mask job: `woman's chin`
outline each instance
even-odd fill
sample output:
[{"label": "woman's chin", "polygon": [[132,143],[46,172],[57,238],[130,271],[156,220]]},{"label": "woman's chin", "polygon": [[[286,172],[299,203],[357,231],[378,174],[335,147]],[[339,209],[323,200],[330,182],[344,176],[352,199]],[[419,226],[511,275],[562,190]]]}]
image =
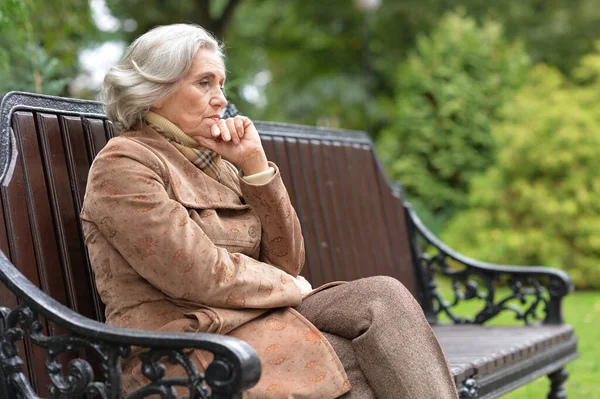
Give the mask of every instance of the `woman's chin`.
[{"label": "woman's chin", "polygon": [[200,129],[202,130],[198,130],[188,133],[186,132],[187,135],[194,139],[196,139],[196,137],[200,137],[207,138],[207,139],[212,138],[212,136],[210,130],[211,129]]}]

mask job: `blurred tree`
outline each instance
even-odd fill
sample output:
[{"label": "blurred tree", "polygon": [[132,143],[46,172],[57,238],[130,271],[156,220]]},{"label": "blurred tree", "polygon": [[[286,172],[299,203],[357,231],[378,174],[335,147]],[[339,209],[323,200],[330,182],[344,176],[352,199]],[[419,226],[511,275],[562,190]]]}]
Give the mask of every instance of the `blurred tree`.
[{"label": "blurred tree", "polygon": [[419,36],[415,50],[397,72],[398,84],[393,124],[379,135],[377,146],[391,178],[402,182],[408,197],[430,223],[435,215],[433,226],[442,224],[458,210],[464,208],[470,180],[494,163],[496,144],[490,128],[499,118],[499,110],[515,90],[524,80],[529,62],[522,45],[508,43],[499,24],[490,21],[479,27],[473,19],[465,17],[463,13],[448,13],[429,37]]},{"label": "blurred tree", "polygon": [[[128,41],[155,25],[187,21],[197,23],[213,31],[225,41],[229,56],[228,95],[242,111],[256,118],[361,129],[369,127],[374,137],[393,120],[397,67],[414,47],[417,34],[428,35],[445,12],[461,6],[468,15],[482,22],[491,18],[506,27],[505,34],[508,39],[522,39],[535,60],[544,60],[567,70],[578,61],[579,57],[592,48],[593,42],[600,34],[600,11],[595,0],[522,1],[504,0],[485,2],[478,0],[383,0],[381,7],[368,18],[347,0],[308,1],[252,0],[183,0],[175,3],[162,0],[135,0],[129,1],[107,0],[112,13],[122,21],[135,20],[138,28],[128,34]],[[371,55],[371,97],[365,101],[365,70],[362,63],[366,47]],[[363,43],[365,29],[369,30],[369,43]]]},{"label": "blurred tree", "polygon": [[101,38],[92,18],[89,3],[78,0],[47,0],[43,1],[23,0],[4,0],[0,9],[3,16],[0,26],[0,55],[4,60],[4,66],[0,71],[0,91],[21,90],[51,94],[67,94],[67,83],[76,76],[78,69],[78,51],[83,47]]},{"label": "blurred tree", "polygon": [[541,264],[560,267],[569,272],[578,288],[600,288],[600,191],[600,177],[597,172],[600,143],[600,48],[598,52],[585,58],[576,74],[592,79],[587,86],[577,86],[571,83],[556,69],[542,65],[536,67],[514,101],[507,105],[503,113],[504,120],[496,124],[493,131],[501,147],[496,163],[482,175],[474,179],[469,200],[470,209],[458,214],[443,235],[447,242],[468,255],[492,261],[517,264]]},{"label": "blurred tree", "polygon": [[[26,19],[27,11],[26,0],[5,0],[0,3],[0,30],[4,32],[14,28],[21,22]],[[0,51],[3,51],[2,55],[6,50],[0,47]]]},{"label": "blurred tree", "polygon": [[190,21],[209,29],[225,42],[228,53],[228,97],[246,114],[262,119],[294,121],[300,123],[314,123],[322,117],[322,122],[335,121],[336,117],[344,116],[347,126],[363,126],[359,121],[365,118],[362,112],[363,90],[361,76],[361,14],[347,5],[347,1],[335,0],[328,2],[292,2],[248,0],[243,1],[223,0],[185,1],[170,3],[161,0],[120,2],[116,0],[107,0],[112,14],[123,21],[134,18],[138,27],[127,35],[129,41],[156,25]]},{"label": "blurred tree", "polygon": [[594,47],[594,41],[600,37],[600,9],[598,0],[559,0],[547,1],[539,0],[529,1],[497,0],[486,2],[479,0],[456,0],[449,2],[466,8],[469,14],[481,19],[490,16],[503,25],[508,39],[512,40],[516,39],[523,40],[529,54],[535,63],[542,62],[559,68],[563,73],[568,75],[577,64],[582,56],[593,51]]},{"label": "blurred tree", "polygon": [[[235,16],[234,24],[228,39],[230,58],[229,64],[237,87],[238,100],[251,114],[260,119],[287,121],[299,123],[365,128],[363,69],[362,14],[346,3],[344,7],[339,0],[325,2],[246,2]],[[246,75],[249,71],[250,80],[236,78]],[[240,69],[243,74],[235,76]]]},{"label": "blurred tree", "polygon": [[174,2],[161,0],[133,0],[125,2],[118,0],[107,0],[106,2],[112,14],[124,23],[131,20],[135,21],[136,28],[126,33],[126,40],[130,42],[143,33],[158,25],[190,22],[198,24],[213,33],[218,39],[223,40],[228,26],[241,0],[183,0]]},{"label": "blurred tree", "polygon": [[[593,43],[600,35],[600,11],[596,0],[569,0],[516,2],[512,0],[485,2],[478,0],[385,0],[369,21],[346,0],[290,2],[245,0],[240,5],[225,36],[232,56],[245,68],[268,71],[269,83],[265,84],[264,100],[258,109],[251,104],[243,104],[255,115],[262,118],[313,124],[317,123],[356,129],[363,129],[369,125],[374,137],[393,120],[393,101],[397,86],[397,68],[415,46],[417,34],[428,35],[447,11],[460,7],[480,23],[492,20],[505,27],[504,34],[508,41],[522,40],[535,61],[546,61],[566,71],[576,64],[581,56],[593,48]],[[365,23],[370,31],[368,47],[371,55],[373,100],[364,105],[363,39],[362,35]],[[240,74],[243,83],[253,83],[255,74]],[[250,48],[239,57],[238,51],[246,47]],[[243,96],[236,102],[245,101]]]}]

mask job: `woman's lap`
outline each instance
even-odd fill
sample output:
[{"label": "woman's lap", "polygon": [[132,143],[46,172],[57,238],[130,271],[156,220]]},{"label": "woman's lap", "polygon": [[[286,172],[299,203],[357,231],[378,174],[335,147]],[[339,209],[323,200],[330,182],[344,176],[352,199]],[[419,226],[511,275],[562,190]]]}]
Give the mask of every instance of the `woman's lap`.
[{"label": "woman's lap", "polygon": [[366,380],[377,398],[438,399],[457,398],[456,389],[444,355],[418,303],[407,289],[400,282],[390,277],[378,276],[353,281],[325,289],[306,298],[296,309],[326,335],[348,372],[351,384],[356,381],[356,393],[365,389],[360,385]]}]

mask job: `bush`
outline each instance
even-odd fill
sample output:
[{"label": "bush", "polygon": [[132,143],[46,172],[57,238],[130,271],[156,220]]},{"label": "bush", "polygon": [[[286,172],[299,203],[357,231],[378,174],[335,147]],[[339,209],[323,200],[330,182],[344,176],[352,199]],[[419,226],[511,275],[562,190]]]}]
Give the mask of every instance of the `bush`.
[{"label": "bush", "polygon": [[495,125],[494,134],[501,149],[496,163],[481,176],[474,179],[469,198],[470,209],[458,214],[445,231],[444,238],[449,244],[471,256],[497,262],[519,264],[541,264],[560,267],[569,272],[578,288],[600,288],[600,177],[598,173],[600,140],[600,63],[597,55],[586,56],[575,74],[588,82],[584,87],[570,84],[557,70],[541,65],[533,69],[526,84],[503,113],[505,120]]},{"label": "bush", "polygon": [[[529,65],[528,59],[522,46],[504,41],[501,26],[490,21],[480,26],[459,12],[446,15],[430,37],[419,37],[415,50],[398,70],[399,87],[395,102],[396,119],[394,124],[380,135],[377,146],[391,178],[402,183],[409,198],[417,208],[436,215],[438,220],[447,218],[466,205],[468,185],[473,176],[481,172],[493,162],[496,147],[491,132],[491,124],[498,119],[498,110],[522,83]],[[430,219],[431,214],[425,214],[425,219]]]}]

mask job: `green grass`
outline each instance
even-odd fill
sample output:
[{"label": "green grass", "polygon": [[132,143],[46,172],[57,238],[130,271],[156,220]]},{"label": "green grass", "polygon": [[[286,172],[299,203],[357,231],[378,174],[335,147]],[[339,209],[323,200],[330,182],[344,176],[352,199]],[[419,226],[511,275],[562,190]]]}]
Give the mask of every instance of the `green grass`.
[{"label": "green grass", "polygon": [[[567,296],[563,303],[566,322],[574,327],[575,331],[579,338],[579,348],[580,358],[569,364],[567,368],[570,375],[566,383],[568,399],[600,399],[600,335],[598,331],[600,316],[600,291],[587,292],[574,292]],[[549,389],[549,378],[543,377],[524,386],[504,396],[507,399],[546,399]],[[469,303],[460,306],[457,312],[462,315],[473,315],[476,310],[481,308],[481,303]],[[506,312],[492,321],[491,325],[515,325],[514,317]],[[439,286],[449,300],[451,291],[449,284],[445,283]]]}]

